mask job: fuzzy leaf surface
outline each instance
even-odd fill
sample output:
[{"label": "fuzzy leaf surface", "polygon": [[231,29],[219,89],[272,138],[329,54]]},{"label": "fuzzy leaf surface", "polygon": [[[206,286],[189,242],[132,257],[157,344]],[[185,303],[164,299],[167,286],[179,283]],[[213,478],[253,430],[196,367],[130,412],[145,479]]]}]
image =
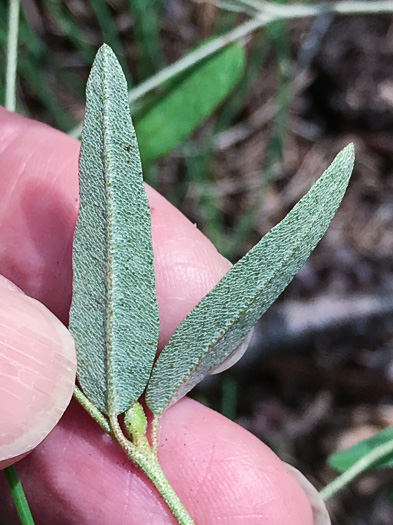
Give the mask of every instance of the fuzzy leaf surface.
[{"label": "fuzzy leaf surface", "polygon": [[283,291],[311,253],[328,227],[343,197],[353,168],[354,158],[354,148],[352,144],[342,150],[305,196],[298,202],[285,218],[261,239],[221,280],[196,306],[180,324],[163,350],[154,366],[146,391],[146,402],[154,414],[159,415],[169,406],[182,397],[215,368],[233,351],[261,316]]},{"label": "fuzzy leaf surface", "polygon": [[151,217],[143,182],[141,165],[136,137],[130,116],[126,82],[120,66],[113,52],[106,44],[97,53],[87,84],[87,101],[79,164],[80,190],[80,208],[73,245],[73,294],[69,328],[76,342],[79,382],[84,392],[101,411],[107,413],[110,407],[117,415],[127,410],[138,400],[146,385],[156,352],[158,337],[158,309],[156,300],[151,233]]},{"label": "fuzzy leaf surface", "polygon": [[[340,472],[344,472],[364,456],[377,447],[393,440],[393,425],[379,432],[370,438],[363,440],[349,448],[331,455],[328,460],[330,466]],[[378,468],[393,467],[393,454],[390,454],[378,462],[373,465],[373,468]]]},{"label": "fuzzy leaf surface", "polygon": [[243,47],[236,43],[229,46],[202,63],[183,79],[146,113],[135,125],[142,158],[144,166],[167,154],[182,141],[205,119],[209,116],[228,94],[238,81],[244,69],[245,57]]}]

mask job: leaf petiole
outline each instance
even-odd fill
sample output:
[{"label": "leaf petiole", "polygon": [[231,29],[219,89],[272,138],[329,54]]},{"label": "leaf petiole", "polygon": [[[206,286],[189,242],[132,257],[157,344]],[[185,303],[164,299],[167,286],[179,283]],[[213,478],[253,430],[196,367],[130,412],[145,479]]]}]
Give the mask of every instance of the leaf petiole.
[{"label": "leaf petiole", "polygon": [[[162,470],[157,457],[156,452],[150,445],[145,435],[139,435],[133,444],[124,435],[116,415],[112,414],[110,417],[110,422],[113,434],[116,440],[123,449],[128,458],[146,475],[153,484],[167,505],[179,525],[196,525],[184,507]],[[139,434],[137,431],[130,429],[131,434]],[[129,419],[128,426],[131,423]]]},{"label": "leaf petiole", "polygon": [[[138,418],[127,417],[126,428],[133,440],[133,443],[125,437],[119,423],[118,419],[116,415],[110,415],[110,424],[107,419],[91,402],[79,388],[75,385],[74,390],[74,397],[80,404],[101,427],[107,433],[121,446],[129,460],[142,470],[156,488],[172,513],[179,525],[194,525],[193,521],[180,501],[167,479],[159,464],[157,456],[157,439],[159,418],[155,417],[152,423],[153,448],[151,447],[146,436],[146,428],[141,433],[141,419],[145,417],[143,408],[139,403],[135,404],[133,408],[137,408]],[[25,521],[21,525],[34,525],[34,522]],[[135,423],[137,428],[132,428]]]},{"label": "leaf petiole", "polygon": [[79,388],[79,387],[75,385],[73,393],[74,397],[79,403],[90,415],[101,427],[102,429],[112,437],[113,437],[112,431],[107,419],[101,412],[85,395]]}]

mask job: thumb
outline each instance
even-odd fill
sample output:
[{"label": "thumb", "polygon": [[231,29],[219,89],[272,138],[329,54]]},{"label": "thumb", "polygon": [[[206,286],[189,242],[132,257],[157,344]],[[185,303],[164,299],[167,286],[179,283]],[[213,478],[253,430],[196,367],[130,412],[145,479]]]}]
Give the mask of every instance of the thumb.
[{"label": "thumb", "polygon": [[75,347],[71,335],[62,323],[42,304],[26,295],[8,280],[0,275],[0,469],[14,463],[39,444],[55,426],[65,410],[71,398],[75,380],[76,366]]}]

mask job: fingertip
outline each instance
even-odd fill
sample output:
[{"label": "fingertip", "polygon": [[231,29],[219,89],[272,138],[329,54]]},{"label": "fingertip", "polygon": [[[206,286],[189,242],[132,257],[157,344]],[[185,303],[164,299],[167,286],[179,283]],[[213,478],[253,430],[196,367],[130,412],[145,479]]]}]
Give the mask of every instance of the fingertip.
[{"label": "fingertip", "polygon": [[254,436],[239,426],[205,407],[188,399],[184,399],[169,409],[162,418],[159,443],[159,459],[168,478],[175,488],[181,500],[187,502],[188,509],[197,523],[215,524],[226,522],[232,525],[243,524],[251,525],[263,523],[274,525],[291,523],[291,525],[313,525],[313,518],[311,506],[305,493],[283,462],[265,445]]},{"label": "fingertip", "polygon": [[0,469],[17,460],[40,443],[53,428],[66,408],[71,398],[75,380],[76,366],[75,347],[72,337],[62,323],[40,303],[22,293],[2,278],[0,285],[0,387],[1,394],[0,413]]},{"label": "fingertip", "polygon": [[76,140],[46,125],[7,111],[0,108],[0,147],[1,167],[0,190],[2,201],[0,209],[0,219],[2,226],[0,233],[0,267],[3,274],[21,287],[27,294],[43,303],[63,321],[67,319],[71,297],[71,286],[72,276],[71,253],[72,241],[78,207],[78,186],[77,171],[79,144]]},{"label": "fingertip", "polygon": [[[40,300],[63,321],[67,319],[71,295],[72,269],[71,260],[73,235],[78,209],[78,164],[79,142],[47,126],[6,111],[0,108],[0,152],[4,175],[0,181],[0,191],[4,203],[0,215],[4,224],[13,226],[1,229],[0,238],[4,250],[0,257],[2,272],[9,278],[18,283],[27,294]],[[189,312],[217,283],[230,268],[230,263],[222,257],[201,231],[152,188],[146,186],[152,214],[152,234],[156,274],[157,296],[160,312],[160,346],[164,345],[180,322]]]},{"label": "fingertip", "polygon": [[[312,512],[307,497],[290,472],[271,450],[242,428],[196,402],[184,399],[168,410],[161,419],[159,437],[159,461],[169,481],[197,525],[221,525],[225,523],[233,525],[312,525]],[[127,461],[121,450],[83,411],[80,406],[73,405],[48,439],[21,463],[19,471],[23,485],[32,504],[32,513],[43,522],[108,523],[113,521],[135,525],[142,523],[173,523],[169,510],[145,476]],[[3,509],[8,500],[3,494],[0,480],[0,519],[9,516]],[[42,494],[51,493],[51,499],[42,499]],[[65,501],[73,501],[72,506],[64,505]]]}]

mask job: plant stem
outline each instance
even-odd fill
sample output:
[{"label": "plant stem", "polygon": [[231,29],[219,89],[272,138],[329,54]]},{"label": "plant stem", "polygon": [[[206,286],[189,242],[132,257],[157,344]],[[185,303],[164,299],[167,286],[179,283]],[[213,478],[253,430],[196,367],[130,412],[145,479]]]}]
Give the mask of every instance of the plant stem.
[{"label": "plant stem", "polygon": [[[194,525],[194,523],[182,504],[163,472],[158,462],[155,449],[150,446],[146,436],[141,434],[134,443],[130,442],[124,435],[115,414],[110,416],[110,425],[106,418],[76,385],[73,395],[80,404],[101,427],[106,432],[121,446],[129,459],[139,468],[143,471],[156,488],[177,521],[179,525]],[[155,445],[156,447],[158,419],[155,419]],[[35,522],[22,522],[28,525]]]},{"label": "plant stem", "polygon": [[184,507],[162,470],[154,450],[151,447],[145,435],[140,437],[135,443],[131,443],[124,435],[121,429],[116,415],[110,415],[110,422],[115,438],[122,448],[127,456],[137,467],[141,469],[156,488],[160,495],[167,505],[179,525],[195,525],[192,519]]},{"label": "plant stem", "polygon": [[194,522],[182,504],[174,490],[165,476],[153,451],[149,447],[149,453],[141,453],[137,450],[128,456],[146,475],[156,488],[177,521],[179,525],[194,525]]},{"label": "plant stem", "polygon": [[16,82],[17,60],[18,37],[20,4],[20,0],[9,0],[9,7],[8,30],[7,53],[6,80],[5,103],[5,107],[10,111],[15,111],[16,105]]},{"label": "plant stem", "polygon": [[85,395],[77,386],[74,387],[73,396],[80,404],[91,416],[101,427],[101,428],[113,438],[113,434],[111,428],[106,418],[100,411]]},{"label": "plant stem", "polygon": [[325,502],[352,481],[360,474],[369,469],[379,461],[383,459],[388,455],[393,454],[393,439],[376,447],[353,464],[349,469],[323,488],[319,493]]},{"label": "plant stem", "polygon": [[20,519],[22,525],[34,525],[34,521],[30,511],[29,506],[24,493],[23,488],[19,480],[14,466],[11,466],[4,469],[5,476],[9,485],[12,497]]},{"label": "plant stem", "polygon": [[[134,88],[129,93],[129,102],[132,104],[167,81],[194,66],[206,58],[232,43],[243,39],[257,30],[276,20],[304,18],[318,16],[322,14],[363,14],[367,13],[372,14],[393,12],[393,0],[381,0],[370,2],[349,1],[330,3],[282,5],[261,3],[261,10],[254,17],[228,32],[214,39],[171,64]],[[68,133],[72,136],[79,137],[83,126],[80,124]]]},{"label": "plant stem", "polygon": [[158,434],[159,430],[160,416],[155,415],[152,421],[151,428],[151,434],[152,446],[154,453],[157,458],[158,454]]}]

